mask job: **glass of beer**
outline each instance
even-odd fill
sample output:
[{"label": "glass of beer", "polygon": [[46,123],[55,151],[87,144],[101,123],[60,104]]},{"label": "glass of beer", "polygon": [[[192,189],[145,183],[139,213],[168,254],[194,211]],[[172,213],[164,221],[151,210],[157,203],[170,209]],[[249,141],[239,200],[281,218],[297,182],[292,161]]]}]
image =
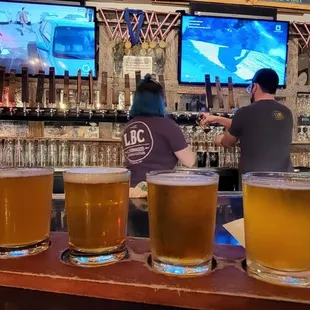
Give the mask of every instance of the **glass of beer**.
[{"label": "glass of beer", "polygon": [[116,262],[124,258],[126,254],[126,249],[125,244],[128,212],[130,179],[130,172],[124,168],[75,168],[64,172],[65,200],[69,238],[69,260],[72,264],[86,267],[99,266]]},{"label": "glass of beer", "polygon": [[310,174],[256,172],[258,173],[248,173],[243,176],[243,196],[245,231],[246,259],[247,269],[248,273],[256,278],[275,284],[297,286],[310,286]]},{"label": "glass of beer", "polygon": [[45,168],[6,168],[0,170],[0,258],[11,258],[32,255],[39,253],[45,250],[49,247],[49,239],[51,215],[53,180],[53,170]]},{"label": "glass of beer", "polygon": [[217,201],[217,196],[219,176],[215,173],[210,171],[209,170],[185,170],[163,171],[152,172],[147,175],[150,233],[150,237],[152,261],[152,267],[157,271],[168,275],[185,276],[192,276],[206,274],[212,270],[212,263],[213,247]]}]

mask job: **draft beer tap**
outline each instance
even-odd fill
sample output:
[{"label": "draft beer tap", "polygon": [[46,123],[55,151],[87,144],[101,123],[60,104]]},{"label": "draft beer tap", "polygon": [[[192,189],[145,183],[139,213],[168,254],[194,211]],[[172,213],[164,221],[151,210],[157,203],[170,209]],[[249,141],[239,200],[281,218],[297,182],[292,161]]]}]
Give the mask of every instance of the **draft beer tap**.
[{"label": "draft beer tap", "polygon": [[129,74],[125,74],[125,93],[124,97],[125,101],[125,107],[127,119],[128,121],[130,118],[130,104],[131,106],[130,97],[130,78]]},{"label": "draft beer tap", "polygon": [[112,103],[114,110],[115,122],[117,119],[118,114],[119,96],[119,80],[118,76],[114,75],[113,79],[114,79],[113,87],[112,98]]},{"label": "draft beer tap", "polygon": [[64,81],[63,96],[62,100],[63,106],[62,104],[63,112],[64,117],[66,117],[69,112],[69,108],[68,110],[69,104],[69,72],[70,71],[66,70],[64,72]]},{"label": "draft beer tap", "polygon": [[94,94],[93,79],[92,70],[90,70],[89,75],[89,89],[88,96],[89,101],[88,99],[89,111],[89,119],[91,119],[93,115],[94,99]]},{"label": "draft beer tap", "polygon": [[105,117],[106,111],[105,107],[107,106],[107,72],[103,71],[102,74],[101,88],[100,97],[101,106],[104,108],[100,110],[100,112],[103,118]]},{"label": "draft beer tap", "polygon": [[77,79],[77,87],[76,104],[76,116],[79,117],[81,113],[80,107],[81,101],[81,69],[78,70]]},{"label": "draft beer tap", "polygon": [[56,97],[56,88],[55,73],[55,69],[54,67],[50,67],[49,70],[49,99],[50,111],[50,115],[52,118],[55,114],[57,110],[55,109]]},{"label": "draft beer tap", "polygon": [[27,108],[29,104],[29,80],[28,71],[28,67],[22,67],[22,97],[23,111],[23,115],[26,117],[28,114],[30,110],[30,109]]},{"label": "draft beer tap", "polygon": [[36,108],[37,117],[39,117],[44,111],[44,110],[40,108],[43,106],[43,101],[44,85],[44,81],[45,73],[43,70],[39,70],[38,75],[37,81],[36,98],[37,110]]}]

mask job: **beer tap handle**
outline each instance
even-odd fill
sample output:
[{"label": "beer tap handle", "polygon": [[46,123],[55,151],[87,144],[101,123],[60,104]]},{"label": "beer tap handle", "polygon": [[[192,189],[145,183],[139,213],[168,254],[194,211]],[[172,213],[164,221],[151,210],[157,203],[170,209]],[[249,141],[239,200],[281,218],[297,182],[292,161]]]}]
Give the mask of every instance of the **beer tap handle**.
[{"label": "beer tap handle", "polygon": [[24,105],[28,104],[29,102],[29,85],[28,68],[26,67],[22,67],[22,101]]},{"label": "beer tap handle", "polygon": [[43,70],[39,70],[38,75],[37,81],[36,98],[36,103],[37,103],[39,107],[43,104],[43,100],[44,86],[44,80],[45,72]]},{"label": "beer tap handle", "polygon": [[101,90],[101,97],[100,102],[101,100],[101,105],[106,106],[108,102],[107,101],[107,82],[108,84],[107,76],[107,72],[103,71],[105,72],[102,72]]},{"label": "beer tap handle", "polygon": [[63,105],[64,109],[67,109],[69,105],[69,80],[70,82],[69,72],[70,71],[66,70],[64,72],[64,81],[63,98]]},{"label": "beer tap handle", "polygon": [[93,108],[94,102],[94,91],[93,80],[93,76],[92,69],[89,73],[89,99],[88,101],[90,108]]},{"label": "beer tap handle", "polygon": [[165,105],[167,108],[167,100],[165,86],[165,82],[164,75],[159,75],[159,82],[161,85],[163,89],[163,90]]},{"label": "beer tap handle", "polygon": [[135,75],[136,87],[137,88],[141,81],[141,71],[135,71]]},{"label": "beer tap handle", "polygon": [[215,79],[217,94],[219,105],[220,110],[223,111],[224,109],[224,102],[222,92],[220,81],[219,77],[217,76],[216,75]]},{"label": "beer tap handle", "polygon": [[119,101],[119,80],[118,76],[114,75],[113,78],[113,85],[112,100],[112,104],[114,108],[114,109],[116,112],[118,107]]},{"label": "beer tap handle", "polygon": [[[78,112],[80,108],[81,98],[81,82],[82,84],[81,75],[81,71],[79,68],[77,76],[77,86],[76,103],[77,110]],[[78,115],[80,114],[78,113],[77,113]]]},{"label": "beer tap handle", "polygon": [[16,84],[16,71],[12,69],[11,68],[9,79],[9,92],[8,96],[9,106],[12,107],[16,106],[15,98]]},{"label": "beer tap handle", "polygon": [[205,82],[206,100],[206,105],[207,111],[211,111],[213,108],[212,87],[211,89],[211,79],[210,74],[206,74],[205,77]]},{"label": "beer tap handle", "polygon": [[125,107],[126,111],[129,111],[130,107],[130,78],[129,74],[125,74]]},{"label": "beer tap handle", "polygon": [[54,67],[50,67],[49,70],[49,103],[51,108],[55,105],[56,101],[56,92],[55,73],[55,69]]},{"label": "beer tap handle", "polygon": [[235,107],[234,96],[233,86],[232,77],[228,77],[228,99],[229,107],[232,111]]},{"label": "beer tap handle", "polygon": [[175,111],[178,111],[178,102],[175,102]]}]

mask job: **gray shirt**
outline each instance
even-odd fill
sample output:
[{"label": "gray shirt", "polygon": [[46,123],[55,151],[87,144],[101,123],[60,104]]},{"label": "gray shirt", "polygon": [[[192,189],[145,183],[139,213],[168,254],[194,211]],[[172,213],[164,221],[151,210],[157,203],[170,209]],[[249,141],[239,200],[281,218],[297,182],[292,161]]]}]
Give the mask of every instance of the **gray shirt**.
[{"label": "gray shirt", "polygon": [[179,126],[172,120],[166,117],[145,117],[141,116],[139,117],[134,117],[126,126],[123,135],[123,144],[125,161],[125,165],[131,172],[131,187],[135,187],[140,182],[146,180],[146,173],[156,170],[169,170],[174,168],[177,164],[178,160],[174,153],[188,147],[184,136]]},{"label": "gray shirt", "polygon": [[229,131],[231,135],[237,137],[240,141],[241,155],[239,168],[241,173],[260,171],[286,172],[293,171],[290,156],[290,148],[292,139],[293,123],[293,119],[292,112],[285,106],[274,100],[261,100],[250,105],[239,109],[236,113],[233,118],[231,127]]}]

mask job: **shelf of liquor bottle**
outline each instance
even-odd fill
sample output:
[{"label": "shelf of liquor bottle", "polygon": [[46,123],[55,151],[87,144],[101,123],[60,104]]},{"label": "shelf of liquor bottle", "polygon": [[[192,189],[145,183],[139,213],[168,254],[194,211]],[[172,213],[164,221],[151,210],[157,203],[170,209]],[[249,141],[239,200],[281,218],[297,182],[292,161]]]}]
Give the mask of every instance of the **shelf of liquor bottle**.
[{"label": "shelf of liquor bottle", "polygon": [[86,296],[90,299],[95,298],[101,301],[102,308],[108,300],[142,303],[146,305],[161,305],[173,307],[182,307],[198,309],[216,309],[220,310],[235,309],[243,310],[248,309],[256,310],[264,308],[278,310],[284,310],[293,307],[297,310],[309,309],[310,301],[310,295],[307,289],[290,288],[268,284],[249,277],[243,269],[242,262],[245,254],[244,249],[238,246],[232,246],[216,245],[214,253],[217,264],[214,270],[210,275],[193,278],[183,278],[169,277],[153,272],[146,263],[150,251],[148,238],[128,238],[127,244],[131,257],[118,264],[113,264],[100,268],[80,268],[71,266],[60,261],[60,255],[68,246],[67,233],[51,233],[51,247],[46,251],[38,255],[20,259],[2,260],[0,275],[0,293],[9,287],[17,289],[16,300],[20,300],[18,293],[22,294],[18,289],[23,290],[27,289],[45,295],[56,293],[69,298],[76,296]]}]

